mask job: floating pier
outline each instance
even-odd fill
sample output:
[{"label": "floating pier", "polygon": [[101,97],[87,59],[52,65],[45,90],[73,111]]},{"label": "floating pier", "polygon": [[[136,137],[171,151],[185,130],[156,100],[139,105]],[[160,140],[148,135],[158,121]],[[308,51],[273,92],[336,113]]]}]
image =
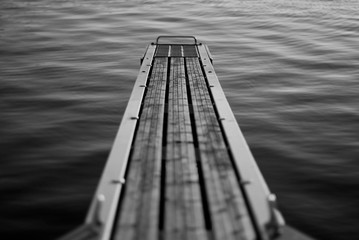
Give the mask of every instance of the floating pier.
[{"label": "floating pier", "polygon": [[106,166],[84,225],[61,239],[64,240],[74,239],[123,240],[145,239],[152,240],[233,240],[269,240],[278,236],[284,221],[276,207],[275,196],[271,194],[252,156],[224,94],[213,68],[211,55],[206,45],[198,42],[196,38],[189,36],[159,36],[155,42],[149,45],[141,62],[141,67]]}]

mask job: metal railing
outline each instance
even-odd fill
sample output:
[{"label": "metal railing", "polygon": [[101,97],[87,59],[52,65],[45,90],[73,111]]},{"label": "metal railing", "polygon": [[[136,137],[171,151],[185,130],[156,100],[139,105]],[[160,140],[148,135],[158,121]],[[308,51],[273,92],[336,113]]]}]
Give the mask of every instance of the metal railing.
[{"label": "metal railing", "polygon": [[161,35],[163,36],[158,36],[155,43],[156,45],[160,44],[159,41],[162,37],[162,39],[165,38],[180,39],[193,39],[194,41],[194,45],[197,45],[198,43],[197,39],[195,38],[197,37],[191,36],[183,36],[171,35],[165,36],[167,35]]}]

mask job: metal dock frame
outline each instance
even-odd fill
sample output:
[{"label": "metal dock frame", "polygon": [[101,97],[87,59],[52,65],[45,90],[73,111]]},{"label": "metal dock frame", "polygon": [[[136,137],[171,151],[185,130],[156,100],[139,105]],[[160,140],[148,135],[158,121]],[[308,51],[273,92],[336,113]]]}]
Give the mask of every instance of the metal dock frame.
[{"label": "metal dock frame", "polygon": [[[171,210],[169,204],[164,207],[169,193],[162,189],[166,185],[165,173],[162,166],[166,160],[166,156],[189,154],[188,152],[194,151],[195,161],[188,165],[201,173],[192,173],[196,185],[190,185],[189,189],[180,190],[185,194],[187,190],[199,196],[205,206],[201,206],[204,219],[195,220],[199,225],[193,230],[199,239],[218,239],[222,236],[231,239],[250,239],[267,240],[277,238],[285,222],[277,208],[275,196],[269,190],[250,151],[227,100],[213,67],[213,59],[206,45],[198,42],[194,36],[159,36],[155,42],[149,45],[144,56],[141,60],[141,67],[111,151],[89,211],[83,226],[65,236],[60,240],[79,239],[96,239],[100,240],[121,239],[133,239],[135,232],[117,233],[119,226],[128,226],[133,229],[144,223],[133,223],[137,218],[121,225],[119,218],[121,217],[120,205],[125,203],[125,185],[132,184],[128,179],[131,163],[131,158],[135,158],[148,144],[136,148],[135,144],[141,144],[141,140],[136,140],[136,134],[141,131],[145,134],[154,128],[154,136],[149,136],[155,148],[148,150],[148,154],[159,157],[158,163],[149,163],[148,167],[157,171],[153,173],[138,170],[137,174],[152,174],[150,180],[160,189],[145,196],[156,199],[160,202],[147,205],[142,211],[150,211],[157,220],[144,226],[146,234],[139,239],[170,239],[171,234],[176,237],[181,230],[174,227],[168,235],[162,233],[164,226],[164,215],[160,211]],[[221,171],[228,168],[229,174],[235,174],[235,183],[231,182],[224,186],[229,195],[223,201],[231,201],[240,193],[242,200],[235,199],[245,206],[243,216],[235,215],[233,219],[243,224],[241,232],[235,228],[226,230],[226,223],[234,225],[233,221],[223,218],[223,227],[211,226],[221,224],[220,218],[211,215],[226,211],[230,214],[235,214],[227,209],[216,209],[212,206],[216,201],[210,199],[222,186],[216,179],[226,178]],[[212,170],[212,163],[202,167],[200,161],[204,161],[207,156],[216,155],[216,146],[211,148],[212,154],[206,156],[206,144],[211,144],[201,135],[202,130],[207,131],[206,122],[216,125],[210,128],[221,130],[220,136],[216,133],[215,138],[223,139],[222,148],[217,151],[228,152],[229,163],[221,162],[216,167],[220,170]],[[165,142],[171,141],[164,131],[168,134],[172,131],[163,126],[167,124],[170,127],[177,124],[175,119],[168,116],[168,111],[174,111],[174,116],[182,118],[181,114],[185,114],[182,125],[173,127],[180,130],[177,135],[183,135],[185,140],[172,140],[172,150],[163,151]],[[145,110],[149,121],[158,121],[162,126],[152,125],[140,130],[140,120]],[[193,94],[209,96],[211,102],[208,106],[198,107],[202,100],[196,100]],[[169,96],[169,78],[177,78],[184,83],[172,83],[172,87],[179,89],[173,96]],[[206,109],[216,116],[215,122],[210,116],[204,116],[201,123],[196,122],[200,117],[195,114],[205,114]],[[170,163],[168,171],[175,171],[182,166],[177,160]],[[212,171],[215,175],[213,184],[206,179],[206,171]],[[177,144],[184,144],[186,152],[180,154],[176,148]],[[185,92],[181,98],[185,102],[175,102],[181,92]],[[203,82],[196,85],[190,81],[203,78]],[[161,103],[151,102],[158,95]],[[137,217],[127,209],[130,218]],[[238,184],[233,191],[228,187]],[[149,114],[166,117],[160,119]],[[174,101],[170,107],[168,101]],[[190,137],[188,131],[194,131]],[[182,108],[177,109],[176,103]],[[144,155],[139,155],[140,161]],[[205,132],[209,136],[215,135]],[[134,211],[139,211],[138,206]],[[159,85],[153,85],[157,81]],[[199,229],[201,224],[203,229]],[[172,105],[175,109],[171,110]]]}]

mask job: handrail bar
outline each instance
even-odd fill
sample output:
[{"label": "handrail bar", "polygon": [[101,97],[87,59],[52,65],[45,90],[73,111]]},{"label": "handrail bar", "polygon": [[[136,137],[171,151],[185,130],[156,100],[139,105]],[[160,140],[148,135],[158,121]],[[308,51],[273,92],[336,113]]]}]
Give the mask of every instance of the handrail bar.
[{"label": "handrail bar", "polygon": [[192,36],[187,36],[171,35],[161,35],[163,36],[158,36],[156,40],[156,43],[154,44],[158,45],[159,43],[159,39],[162,38],[192,38],[194,40],[194,44],[197,45],[197,41],[196,37]]}]

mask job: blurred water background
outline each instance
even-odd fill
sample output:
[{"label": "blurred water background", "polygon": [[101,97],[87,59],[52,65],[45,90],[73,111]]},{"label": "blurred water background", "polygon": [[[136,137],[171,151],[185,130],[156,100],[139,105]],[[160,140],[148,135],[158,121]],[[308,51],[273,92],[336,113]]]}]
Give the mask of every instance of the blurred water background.
[{"label": "blurred water background", "polygon": [[247,141],[272,191],[277,194],[280,207],[288,223],[317,239],[334,240],[355,239],[359,234],[359,133],[359,2],[355,0],[196,0],[175,1],[171,0],[132,1],[120,0],[0,0],[0,238],[13,240],[27,238],[40,240],[55,239],[82,223],[88,208],[120,122],[138,72],[140,59],[147,45],[159,35],[194,35],[209,45],[214,58],[215,69]]}]

